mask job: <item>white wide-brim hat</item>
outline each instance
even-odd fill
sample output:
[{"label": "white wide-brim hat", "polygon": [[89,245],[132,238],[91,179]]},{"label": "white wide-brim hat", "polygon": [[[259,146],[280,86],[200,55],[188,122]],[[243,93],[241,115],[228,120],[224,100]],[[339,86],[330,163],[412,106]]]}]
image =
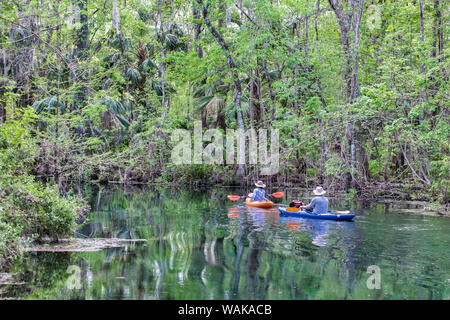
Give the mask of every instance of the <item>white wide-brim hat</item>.
[{"label": "white wide-brim hat", "polygon": [[313,192],[316,195],[322,195],[326,193],[325,189],[324,191],[322,187],[316,187],[315,191],[314,189]]},{"label": "white wide-brim hat", "polygon": [[261,181],[257,181],[255,184],[256,188],[257,187],[265,188],[266,185]]}]

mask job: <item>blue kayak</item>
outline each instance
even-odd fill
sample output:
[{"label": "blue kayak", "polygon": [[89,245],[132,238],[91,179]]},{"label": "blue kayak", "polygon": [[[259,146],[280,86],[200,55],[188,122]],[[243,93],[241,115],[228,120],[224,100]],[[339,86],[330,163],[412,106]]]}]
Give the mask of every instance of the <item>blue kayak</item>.
[{"label": "blue kayak", "polygon": [[291,212],[286,211],[287,207],[280,207],[279,209],[280,215],[284,216],[288,216],[306,218],[325,220],[347,221],[351,220],[356,216],[353,214],[345,214],[334,212],[329,212],[325,214],[316,214],[310,213],[305,211]]}]

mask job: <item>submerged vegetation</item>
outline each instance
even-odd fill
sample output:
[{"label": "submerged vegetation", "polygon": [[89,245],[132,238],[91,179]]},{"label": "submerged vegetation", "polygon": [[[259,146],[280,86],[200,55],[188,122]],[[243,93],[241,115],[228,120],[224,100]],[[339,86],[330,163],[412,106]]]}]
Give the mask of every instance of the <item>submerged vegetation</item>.
[{"label": "submerged vegetation", "polygon": [[68,182],[114,181],[124,183],[235,184],[260,178],[258,165],[176,165],[171,162],[172,132],[176,129],[192,130],[195,121],[202,121],[203,128],[234,129],[278,128],[280,135],[280,172],[265,179],[273,184],[320,185],[332,190],[350,190],[349,194],[398,195],[406,199],[448,203],[450,195],[448,52],[449,2],[437,0],[389,0],[377,2],[358,0],[247,1],[189,0],[172,1],[164,0],[54,0],[18,0],[0,2],[0,265],[18,255],[22,239],[57,238],[69,235],[73,230],[77,216],[87,210],[82,200],[66,192]]}]

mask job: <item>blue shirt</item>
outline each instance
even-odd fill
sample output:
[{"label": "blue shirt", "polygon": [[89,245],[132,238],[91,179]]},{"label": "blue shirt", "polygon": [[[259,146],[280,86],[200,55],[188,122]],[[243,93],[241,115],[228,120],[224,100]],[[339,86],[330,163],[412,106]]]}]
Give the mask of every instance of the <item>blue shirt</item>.
[{"label": "blue shirt", "polygon": [[311,202],[305,209],[313,209],[313,213],[318,214],[323,214],[328,212],[328,199],[324,196],[317,196],[319,197],[315,197]]},{"label": "blue shirt", "polygon": [[257,201],[264,202],[265,200],[265,190],[261,188],[255,188],[253,192],[253,196],[251,198],[252,201]]}]

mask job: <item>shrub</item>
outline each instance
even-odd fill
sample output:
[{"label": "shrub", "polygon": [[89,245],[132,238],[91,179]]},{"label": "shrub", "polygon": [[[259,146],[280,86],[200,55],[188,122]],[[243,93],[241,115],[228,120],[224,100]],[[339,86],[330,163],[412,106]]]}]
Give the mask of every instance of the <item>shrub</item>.
[{"label": "shrub", "polygon": [[[22,110],[16,110],[14,116],[9,117],[6,122],[0,125],[0,269],[5,267],[18,258],[25,243],[45,238],[55,239],[73,235],[75,230],[77,217],[84,214],[89,207],[81,200],[71,196],[63,197],[59,194],[56,186],[45,186],[40,182],[36,182],[34,177],[27,171],[32,167],[33,157],[36,145],[31,134],[30,128],[36,119],[34,112],[30,107]],[[12,110],[8,108],[8,114],[13,115]]]},{"label": "shrub", "polygon": [[12,183],[3,179],[0,183],[2,191],[0,197],[1,205],[6,212],[5,217],[5,222],[21,229],[21,235],[32,240],[48,237],[54,240],[66,236],[72,235],[75,230],[77,217],[85,212],[86,208],[84,204],[74,197],[61,197],[58,193],[56,187],[44,187],[42,183],[33,181],[31,176],[27,176]]},{"label": "shrub", "polygon": [[4,216],[5,214],[3,210],[0,210],[0,271],[5,267],[9,265],[12,261],[16,260],[20,255],[21,250],[20,235],[21,231],[19,227],[14,228],[12,225],[7,223]]}]

